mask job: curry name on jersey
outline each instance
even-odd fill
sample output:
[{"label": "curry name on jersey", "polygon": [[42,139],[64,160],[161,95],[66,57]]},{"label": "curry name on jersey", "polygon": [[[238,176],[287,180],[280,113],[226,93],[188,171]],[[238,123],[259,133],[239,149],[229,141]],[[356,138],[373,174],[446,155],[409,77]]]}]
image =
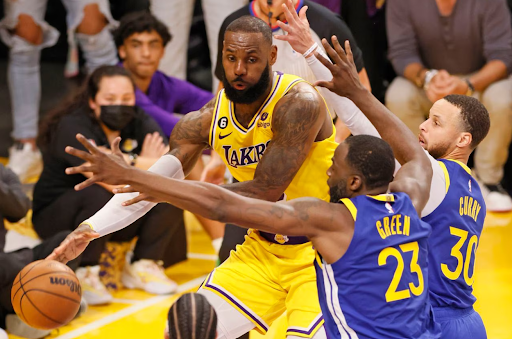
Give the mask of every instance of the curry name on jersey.
[{"label": "curry name on jersey", "polygon": [[432,235],[429,241],[430,250],[429,257],[430,270],[429,278],[431,303],[435,307],[444,307],[467,308],[472,306],[476,300],[472,293],[473,289],[475,256],[486,215],[486,206],[478,184],[471,174],[471,170],[464,164],[457,161],[443,159],[438,161],[445,174],[446,190],[446,196],[440,205],[430,214],[422,219],[432,225]]}]

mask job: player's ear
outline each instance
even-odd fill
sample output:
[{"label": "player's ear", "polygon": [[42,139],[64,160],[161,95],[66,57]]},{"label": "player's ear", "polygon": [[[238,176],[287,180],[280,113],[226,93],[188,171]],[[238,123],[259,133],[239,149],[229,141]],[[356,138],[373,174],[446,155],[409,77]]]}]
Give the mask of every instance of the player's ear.
[{"label": "player's ear", "polygon": [[459,137],[457,144],[457,147],[461,148],[470,147],[470,146],[472,142],[472,137],[471,133],[467,132],[462,132]]},{"label": "player's ear", "polygon": [[118,51],[120,58],[120,59],[124,60],[126,57],[126,51],[124,45],[122,45],[118,47]]},{"label": "player's ear", "polygon": [[270,51],[270,55],[269,62],[271,66],[274,65],[277,60],[277,53],[278,49],[276,45],[272,45]]},{"label": "player's ear", "polygon": [[355,192],[356,192],[362,189],[363,185],[363,183],[362,178],[358,175],[353,175],[349,177],[348,181],[348,185],[347,185],[350,191]]}]

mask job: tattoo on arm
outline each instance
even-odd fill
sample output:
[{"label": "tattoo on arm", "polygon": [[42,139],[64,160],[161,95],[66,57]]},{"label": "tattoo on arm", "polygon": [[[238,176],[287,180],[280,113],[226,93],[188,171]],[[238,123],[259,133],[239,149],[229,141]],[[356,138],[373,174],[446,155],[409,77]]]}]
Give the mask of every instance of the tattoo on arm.
[{"label": "tattoo on arm", "polygon": [[276,202],[293,179],[295,175],[302,165],[324,122],[322,113],[326,113],[322,109],[323,102],[317,93],[313,89],[307,90],[293,88],[286,96],[282,98],[276,107],[274,113],[272,125],[274,136],[258,165],[253,180],[224,186],[224,187],[242,195]]},{"label": "tattoo on arm", "polygon": [[208,146],[209,140],[209,133],[213,111],[215,104],[215,97],[198,111],[192,112],[185,115],[175,126],[171,134],[169,143],[170,149],[169,154],[176,156],[181,161],[185,174],[188,174],[195,164],[202,151]]}]

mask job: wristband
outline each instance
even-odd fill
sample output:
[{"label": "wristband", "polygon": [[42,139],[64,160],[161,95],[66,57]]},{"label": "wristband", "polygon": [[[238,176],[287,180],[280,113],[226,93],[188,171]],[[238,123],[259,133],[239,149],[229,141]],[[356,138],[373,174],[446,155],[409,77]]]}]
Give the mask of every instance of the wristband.
[{"label": "wristband", "polygon": [[305,58],[313,52],[318,48],[318,44],[316,42],[304,53],[303,54],[303,55]]},{"label": "wristband", "polygon": [[438,70],[433,69],[428,71],[427,71],[425,75],[425,79],[423,87],[425,90],[427,89],[429,84],[434,77],[438,74]]}]

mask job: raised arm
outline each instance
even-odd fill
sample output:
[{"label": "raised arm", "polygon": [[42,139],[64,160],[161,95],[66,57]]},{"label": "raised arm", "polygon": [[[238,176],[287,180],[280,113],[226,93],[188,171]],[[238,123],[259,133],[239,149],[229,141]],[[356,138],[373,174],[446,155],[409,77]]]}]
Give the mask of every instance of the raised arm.
[{"label": "raised arm", "polygon": [[[325,105],[321,97],[309,84],[299,83],[286,95],[279,101],[274,110],[272,125],[273,137],[257,167],[253,180],[223,186],[223,187],[241,195],[271,201],[277,201],[291,182],[302,165],[328,117]],[[332,134],[332,124],[330,124],[330,131]]]},{"label": "raised arm", "polygon": [[332,71],[333,79],[329,82],[323,81],[316,83],[320,86],[325,87],[339,95],[345,96],[352,100],[370,120],[384,140],[390,144],[398,161],[402,164],[402,168],[396,173],[394,182],[390,186],[390,190],[408,193],[419,215],[423,209],[428,199],[432,175],[432,168],[428,158],[411,131],[391,112],[370,93],[361,83],[358,78],[349,43],[345,43],[346,54],[337,40],[334,36],[332,40],[336,50],[332,48],[324,38],[323,43],[324,47],[335,64],[332,64],[322,56],[318,56],[320,61]]}]

